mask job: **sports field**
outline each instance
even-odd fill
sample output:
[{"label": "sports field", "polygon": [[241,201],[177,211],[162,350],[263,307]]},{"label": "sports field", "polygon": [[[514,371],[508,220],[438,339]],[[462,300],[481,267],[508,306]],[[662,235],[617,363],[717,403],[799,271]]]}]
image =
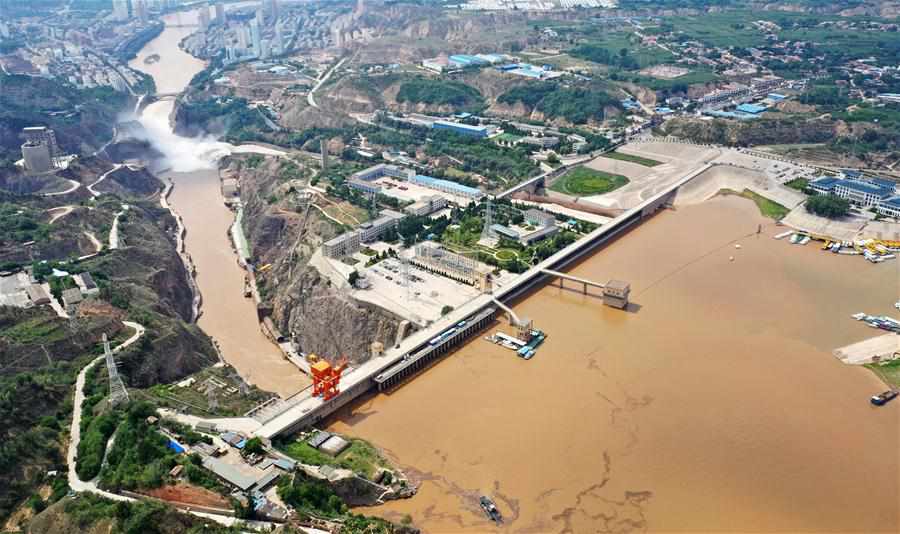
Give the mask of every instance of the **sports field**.
[{"label": "sports field", "polygon": [[629,183],[629,179],[621,175],[608,173],[591,169],[580,165],[568,172],[553,183],[550,189],[557,192],[577,196],[584,196],[601,194],[610,192],[622,187]]}]

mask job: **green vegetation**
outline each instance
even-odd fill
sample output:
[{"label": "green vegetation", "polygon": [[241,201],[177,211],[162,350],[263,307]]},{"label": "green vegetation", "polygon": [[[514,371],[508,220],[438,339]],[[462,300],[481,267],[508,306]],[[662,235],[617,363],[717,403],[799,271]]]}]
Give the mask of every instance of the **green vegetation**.
[{"label": "green vegetation", "polygon": [[112,534],[237,534],[242,531],[236,527],[222,527],[213,522],[177,512],[174,508],[160,502],[145,500],[130,502],[113,501],[88,493],[82,493],[60,505],[62,510],[70,519],[79,532],[95,531],[99,525],[105,525],[103,531]]},{"label": "green vegetation", "polygon": [[661,162],[647,158],[615,151],[604,153],[602,156],[606,158],[614,159],[634,163],[648,167],[654,167],[661,164]]},{"label": "green vegetation", "polygon": [[40,215],[33,209],[4,201],[0,205],[0,246],[14,243],[19,244],[31,241],[42,241],[48,238],[51,226],[40,221]]},{"label": "green vegetation", "polygon": [[671,53],[657,46],[640,46],[640,37],[631,33],[616,32],[603,35],[601,40],[592,40],[588,43],[579,45],[568,51],[569,55],[581,59],[627,70],[635,70],[649,66],[674,61],[674,57]]},{"label": "green vegetation", "polygon": [[721,189],[718,194],[729,195],[735,195],[743,197],[753,201],[757,206],[763,216],[777,220],[781,219],[789,213],[789,209],[782,205],[766,198],[748,189],[744,189],[741,193],[730,189]]},{"label": "green vegetation", "polygon": [[809,180],[804,178],[795,178],[785,183],[786,186],[799,191],[804,192],[808,189]]},{"label": "green vegetation", "polygon": [[848,200],[832,195],[816,195],[807,199],[805,206],[807,212],[823,217],[834,219],[840,218],[847,215],[850,209],[850,204]]},{"label": "green vegetation", "polygon": [[886,384],[892,388],[900,388],[900,359],[895,359],[890,361],[881,363],[866,364],[865,366],[878,375]]},{"label": "green vegetation", "polygon": [[351,439],[349,447],[336,457],[331,456],[317,450],[304,441],[295,441],[278,445],[278,448],[288,455],[302,463],[310,465],[328,465],[351,470],[364,478],[371,479],[378,468],[390,468],[389,462],[383,458],[377,449],[367,442],[359,439]]},{"label": "green vegetation", "polygon": [[287,504],[299,511],[301,516],[309,516],[341,520],[343,524],[341,532],[376,534],[389,534],[395,530],[394,525],[383,519],[352,514],[342,500],[337,496],[326,482],[310,477],[301,471],[295,474],[292,480],[282,477],[277,489],[279,497]]},{"label": "green vegetation", "polygon": [[551,190],[576,196],[584,196],[608,193],[626,185],[630,182],[625,176],[607,173],[580,166],[571,170],[555,181],[550,188]]},{"label": "green vegetation", "polygon": [[189,130],[208,131],[220,131],[224,133],[226,139],[232,142],[245,142],[255,140],[259,137],[259,132],[269,130],[260,110],[248,107],[248,101],[243,98],[229,98],[219,97],[196,102],[182,103],[178,109],[178,125],[187,125]]},{"label": "green vegetation", "polygon": [[584,87],[566,88],[554,82],[542,82],[513,88],[498,97],[498,102],[513,105],[520,102],[526,106],[540,111],[548,118],[561,118],[575,124],[583,124],[589,121],[602,121],[606,116],[606,108],[620,108],[618,100],[614,98],[598,87]]},{"label": "green vegetation", "polygon": [[127,411],[115,432],[115,440],[107,455],[107,461],[100,474],[100,482],[103,487],[115,490],[126,489],[152,488],[162,485],[164,478],[176,463],[177,454],[167,447],[168,439],[155,430],[146,420],[148,416],[155,415],[155,408],[147,402],[137,402],[128,406]]},{"label": "green vegetation", "polygon": [[423,103],[431,105],[442,106],[447,105],[459,109],[483,109],[484,101],[481,94],[474,88],[460,82],[438,78],[417,77],[402,83],[396,97],[397,102]]},{"label": "green vegetation", "polygon": [[83,147],[99,147],[112,137],[118,114],[128,106],[130,96],[107,87],[80,90],[51,79],[29,76],[12,76],[0,73],[0,126],[0,169],[20,158],[21,139],[17,136],[22,127],[44,125],[53,128],[62,151],[68,153],[81,153]]}]

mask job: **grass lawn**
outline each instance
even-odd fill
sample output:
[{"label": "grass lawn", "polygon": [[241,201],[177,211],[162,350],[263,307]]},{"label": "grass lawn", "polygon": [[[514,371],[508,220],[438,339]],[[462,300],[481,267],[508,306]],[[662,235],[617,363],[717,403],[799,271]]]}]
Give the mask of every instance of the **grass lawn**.
[{"label": "grass lawn", "polygon": [[630,162],[649,167],[654,167],[661,164],[661,162],[647,158],[615,151],[603,154],[602,156],[607,158]]},{"label": "grass lawn", "polygon": [[752,200],[758,207],[762,215],[776,220],[780,220],[788,214],[790,210],[784,206],[768,199],[748,189],[744,189],[741,193],[730,189],[721,189],[718,194],[729,195],[737,195]]},{"label": "grass lawn", "polygon": [[508,261],[518,257],[518,253],[514,250],[510,249],[500,249],[495,253],[495,257],[500,261]]},{"label": "grass lawn", "polygon": [[796,178],[785,183],[786,186],[799,191],[804,192],[808,186],[809,180],[802,178]]},{"label": "grass lawn", "polygon": [[557,192],[577,196],[584,196],[608,193],[626,185],[630,182],[625,176],[607,173],[579,166],[566,173],[553,184],[550,189]]},{"label": "grass lawn", "polygon": [[874,372],[891,387],[894,388],[900,387],[900,359],[880,364],[866,364],[865,366]]},{"label": "grass lawn", "polygon": [[351,470],[371,480],[377,468],[382,467],[391,468],[389,464],[372,445],[362,440],[350,439],[351,445],[335,458],[314,448],[305,442],[292,442],[279,448],[286,454],[302,463],[310,465],[328,465]]}]

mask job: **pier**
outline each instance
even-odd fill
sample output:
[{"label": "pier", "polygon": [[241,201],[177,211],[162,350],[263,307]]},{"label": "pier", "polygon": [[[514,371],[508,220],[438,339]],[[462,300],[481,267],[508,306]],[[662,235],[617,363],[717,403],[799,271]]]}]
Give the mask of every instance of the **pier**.
[{"label": "pier", "polygon": [[[400,383],[490,324],[498,310],[497,302],[510,302],[538,285],[546,283],[548,278],[562,274],[573,280],[599,287],[598,283],[562,273],[561,269],[592,253],[672,202],[678,189],[711,166],[706,164],[691,172],[665,189],[521,274],[513,283],[499,289],[491,295],[484,294],[459,307],[427,328],[413,333],[399,345],[345,373],[341,382],[342,391],[335,397],[327,401],[311,396],[307,390],[284,402],[275,413],[260,420],[262,425],[255,434],[269,439],[282,435],[288,435],[318,423],[365,392],[375,389],[381,391]],[[439,341],[437,347],[429,347],[430,341],[465,320],[467,325],[459,332]]]}]

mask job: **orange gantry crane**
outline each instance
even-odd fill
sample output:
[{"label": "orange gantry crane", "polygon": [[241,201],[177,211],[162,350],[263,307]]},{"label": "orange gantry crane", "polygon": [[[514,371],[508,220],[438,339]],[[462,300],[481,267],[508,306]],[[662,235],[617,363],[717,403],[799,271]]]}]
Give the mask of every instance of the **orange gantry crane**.
[{"label": "orange gantry crane", "polygon": [[340,391],[340,381],[342,373],[347,368],[347,359],[343,358],[333,366],[327,360],[315,358],[317,359],[311,366],[313,381],[313,396],[320,396],[326,401],[336,396]]}]

